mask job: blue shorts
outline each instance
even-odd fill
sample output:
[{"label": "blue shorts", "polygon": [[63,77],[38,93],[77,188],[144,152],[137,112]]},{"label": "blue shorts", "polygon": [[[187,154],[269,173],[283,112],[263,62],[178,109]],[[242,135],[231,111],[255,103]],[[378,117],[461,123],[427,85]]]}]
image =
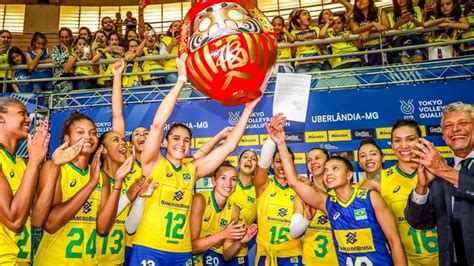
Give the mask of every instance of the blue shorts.
[{"label": "blue shorts", "polygon": [[[294,256],[296,257],[278,258],[277,259],[277,265],[280,266],[302,266],[302,256]],[[266,256],[261,256],[258,263],[258,266],[265,266]]]},{"label": "blue shorts", "polygon": [[160,265],[191,266],[192,264],[192,252],[187,252],[179,253],[163,251],[143,246],[137,245],[133,245],[132,256],[131,254],[130,265],[135,266],[156,266]]},{"label": "blue shorts", "polygon": [[211,250],[209,250],[203,255],[202,260],[204,266],[218,266],[222,265],[227,266],[248,266],[248,257],[236,257],[229,261],[225,261],[223,255]]},{"label": "blue shorts", "polygon": [[125,253],[125,259],[124,266],[129,266],[130,264],[131,257],[132,251],[133,250],[132,247],[126,246]]}]

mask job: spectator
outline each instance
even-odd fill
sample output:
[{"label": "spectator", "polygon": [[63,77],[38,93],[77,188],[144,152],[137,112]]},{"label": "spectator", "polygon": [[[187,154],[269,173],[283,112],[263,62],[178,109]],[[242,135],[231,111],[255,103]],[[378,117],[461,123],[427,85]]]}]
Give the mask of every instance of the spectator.
[{"label": "spectator", "polygon": [[[363,45],[358,41],[342,41],[338,42],[334,42],[329,44],[329,50],[331,54],[346,54],[340,57],[333,57],[328,60],[333,70],[334,69],[350,68],[357,67],[361,67],[361,61],[358,56],[350,55],[350,53],[357,52]],[[329,28],[329,23],[326,23],[324,27],[321,29],[320,36],[322,38],[330,38],[341,37],[347,39],[351,34],[351,32],[345,30],[346,22],[346,18],[344,14],[336,15],[332,21],[332,28]]]},{"label": "spectator", "polygon": [[[474,1],[470,1],[464,5],[464,16],[467,20],[469,24],[473,24],[474,22],[474,11],[473,13]],[[474,54],[474,42],[473,40],[462,43],[460,49],[462,55],[467,55]],[[474,36],[474,28],[470,28],[468,31],[462,34],[462,38],[464,39],[473,38]]]},{"label": "spectator", "polygon": [[[321,31],[325,25],[327,28],[325,29],[329,29],[332,25],[334,16],[331,10],[329,9],[322,9],[319,15],[318,16],[318,26],[321,33]],[[322,55],[329,55],[330,53],[328,44],[321,44],[323,45],[319,45],[320,50]],[[323,59],[323,69],[326,70],[331,69],[331,65],[329,63],[328,59]],[[327,37],[322,37],[320,33],[319,37],[323,39]]]},{"label": "spectator", "polygon": [[[12,39],[12,34],[7,30],[0,30],[0,67],[4,67],[8,66],[8,51],[9,51]],[[0,69],[0,81],[9,79],[6,75],[6,71]],[[7,92],[11,92],[13,91],[12,86],[8,84],[7,87]]]},{"label": "spectator", "polygon": [[74,63],[83,61],[87,61],[92,59],[92,54],[90,50],[91,49],[87,42],[85,38],[79,36],[74,43],[75,49],[73,55],[73,59],[69,60],[65,67],[65,72],[74,72],[74,75],[83,77],[83,79],[77,80],[74,81],[74,88],[79,89],[88,89],[93,88],[97,85],[95,83],[96,79],[88,78],[86,77],[91,76],[96,74],[94,68],[90,65],[81,66],[73,67]]},{"label": "spectator", "polygon": [[[26,65],[26,58],[23,52],[17,47],[10,47],[8,54],[8,60],[10,67],[17,65]],[[12,87],[14,92],[21,93],[29,93],[33,91],[31,83],[27,82],[28,83],[22,82],[12,83]],[[13,71],[13,80],[29,80],[31,75],[29,69],[17,69]]]},{"label": "spectator", "polygon": [[137,35],[136,31],[132,30],[126,30],[125,37],[123,40],[123,46],[126,46],[129,40],[133,39],[138,40],[139,40],[138,33]]},{"label": "spectator", "polygon": [[124,22],[122,18],[121,19],[121,14],[120,12],[116,12],[115,15],[115,19],[113,20],[113,24],[115,28],[115,30],[119,35],[121,38],[123,34],[123,31],[122,26]]},{"label": "spectator", "polygon": [[[141,72],[140,62],[135,62],[133,61],[136,57],[141,55],[144,47],[147,40],[145,39],[140,43],[134,39],[130,39],[127,44],[127,51],[124,56],[126,61],[125,70],[124,68],[125,73],[134,73]],[[135,75],[124,75],[122,79],[122,87],[136,87],[142,85],[141,80],[141,76]]]},{"label": "spectator", "polygon": [[[272,20],[273,31],[276,33],[277,42],[280,44],[287,43],[295,43],[295,37],[286,29],[283,17],[279,16],[275,16]],[[295,71],[290,61],[285,63],[277,63],[275,67],[275,72],[286,73],[291,73]],[[291,48],[279,48],[277,52],[277,60],[292,59]]]},{"label": "spectator", "polygon": [[417,146],[419,150],[414,151],[416,156],[412,160],[420,164],[418,168],[419,175],[417,185],[413,190],[405,210],[407,222],[415,228],[423,229],[438,228],[439,254],[439,265],[447,266],[462,265],[474,265],[474,246],[472,242],[474,235],[472,228],[474,216],[474,162],[474,107],[470,104],[455,102],[444,108],[441,123],[443,139],[454,153],[454,165],[448,165],[443,157],[429,141],[421,139]]},{"label": "spectator", "polygon": [[[178,55],[178,45],[177,47],[179,31],[181,25],[181,21],[173,21],[170,25],[165,35],[162,40],[160,50],[160,54],[168,55],[169,54]],[[176,59],[172,58],[164,61],[164,70],[172,70],[176,71]],[[176,72],[165,73],[165,79],[168,84],[176,83],[178,77]]]},{"label": "spectator", "polygon": [[[66,27],[62,27],[59,31],[59,39],[60,43],[56,45],[52,48],[53,74],[53,78],[57,78],[69,76],[69,74],[65,72],[64,68],[68,61],[73,59],[69,57],[72,55],[72,45],[73,35],[71,30]],[[70,92],[73,88],[73,84],[71,81],[62,80],[58,81],[53,81],[55,92]]]},{"label": "spectator", "polygon": [[85,39],[87,45],[90,45],[92,40],[92,34],[89,28],[84,26],[79,28],[78,37],[81,37]]},{"label": "spectator", "polygon": [[[469,24],[466,18],[462,14],[461,8],[459,0],[438,0],[435,9],[436,18],[428,21],[424,23],[424,27],[440,26],[443,29],[434,31],[430,35],[428,42],[433,43],[443,42],[455,40],[458,38],[458,31],[467,31],[469,28]],[[445,58],[450,58],[456,55],[453,45],[441,45],[439,46],[432,46],[428,48],[428,54],[430,60]]]},{"label": "spectator", "polygon": [[[423,26],[421,9],[417,6],[413,6],[412,0],[393,0],[393,11],[388,14],[388,18],[390,23],[390,28],[394,30],[407,29],[411,29]],[[392,47],[398,47],[414,45],[418,45],[423,43],[420,34],[412,33],[399,36],[394,36],[392,42]],[[405,63],[418,62],[423,60],[423,52],[419,49],[411,49],[398,52],[395,61]]]},{"label": "spectator", "polygon": [[[50,68],[37,68],[38,64],[52,63],[51,57],[47,48],[46,49],[47,39],[43,33],[35,32],[30,43],[30,50],[27,52],[26,57],[28,69],[31,73],[31,79],[35,79],[52,78],[52,72]],[[32,82],[32,88],[34,93],[40,93],[44,91],[52,91],[53,87],[52,82],[48,81],[46,82]]]},{"label": "spectator", "polygon": [[[145,37],[146,35],[146,41],[145,46],[142,50],[142,53],[137,56],[144,56],[159,55],[159,44],[157,44],[157,37],[153,29],[146,32]],[[156,74],[145,74],[142,76],[144,85],[155,85],[164,84],[164,80],[163,73]],[[147,60],[143,62],[142,68],[144,72],[155,71],[163,71],[163,66],[160,60]]]},{"label": "spectator", "polygon": [[[290,32],[295,36],[297,41],[301,42],[305,42],[313,40],[319,38],[319,28],[317,27],[311,26],[311,15],[306,9],[300,9],[295,12],[291,22],[291,24],[297,29]],[[298,73],[305,73],[318,71],[322,69],[322,65],[321,60],[317,59],[308,59],[310,60],[296,61],[295,64],[295,71]],[[296,53],[295,57],[299,59],[321,55],[318,45],[305,45],[296,47]]]},{"label": "spectator", "polygon": [[137,27],[137,23],[138,23],[136,18],[132,17],[132,13],[131,11],[127,11],[126,13],[126,17],[123,22],[125,24],[126,30],[132,30],[136,31]]},{"label": "spectator", "polygon": [[[381,49],[381,44],[383,48],[387,48],[389,44],[385,43],[385,38],[382,38],[382,44],[379,38],[368,40],[370,33],[375,32],[383,32],[389,29],[389,22],[386,13],[381,9],[375,6],[374,0],[355,0],[354,13],[350,21],[351,31],[355,34],[360,34],[363,45],[362,50],[367,51]],[[377,53],[373,54],[365,54],[365,63],[369,65],[381,65],[385,62],[387,62],[387,58],[385,53]]]},{"label": "spectator", "polygon": [[[108,46],[104,48],[99,48],[95,50],[98,50],[96,54],[91,61],[96,62],[101,59],[124,58],[124,48],[120,45],[122,41],[120,37],[117,32],[111,32],[109,36],[107,42]],[[112,81],[111,77],[103,77],[98,79],[98,85],[105,87],[112,87]],[[101,75],[106,74],[112,74],[112,65],[114,64],[108,63],[100,66],[99,69]],[[99,35],[95,37],[100,37]],[[102,41],[102,39],[99,40]]]},{"label": "spectator", "polygon": [[102,18],[101,23],[102,28],[101,29],[106,35],[107,36],[115,30],[114,27],[114,25],[112,19],[109,17],[107,16]]}]

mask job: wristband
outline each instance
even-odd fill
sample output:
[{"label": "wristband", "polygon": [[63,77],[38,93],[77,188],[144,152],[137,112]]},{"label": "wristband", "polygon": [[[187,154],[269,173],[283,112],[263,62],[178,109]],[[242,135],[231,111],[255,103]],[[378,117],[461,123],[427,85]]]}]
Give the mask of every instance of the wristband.
[{"label": "wristband", "polygon": [[177,80],[180,80],[184,82],[185,84],[187,81],[187,77],[183,75],[180,75]]},{"label": "wristband", "polygon": [[113,190],[121,190],[121,188],[119,188],[113,187]]}]

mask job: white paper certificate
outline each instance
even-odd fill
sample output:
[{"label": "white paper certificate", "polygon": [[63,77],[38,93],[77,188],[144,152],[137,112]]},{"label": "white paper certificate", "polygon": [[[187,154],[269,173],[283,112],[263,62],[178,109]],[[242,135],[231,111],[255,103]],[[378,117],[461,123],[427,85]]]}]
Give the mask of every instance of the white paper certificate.
[{"label": "white paper certificate", "polygon": [[273,103],[273,114],[283,113],[287,120],[302,122],[306,122],[307,107],[308,109],[309,94],[311,83],[311,76],[309,75],[300,74],[278,73],[277,75],[275,91]]}]

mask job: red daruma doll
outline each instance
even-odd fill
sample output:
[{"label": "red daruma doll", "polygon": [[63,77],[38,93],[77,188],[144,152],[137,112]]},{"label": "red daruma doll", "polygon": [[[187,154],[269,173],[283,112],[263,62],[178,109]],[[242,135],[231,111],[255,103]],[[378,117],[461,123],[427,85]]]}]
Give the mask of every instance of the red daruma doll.
[{"label": "red daruma doll", "polygon": [[193,85],[203,93],[225,105],[237,105],[249,102],[261,96],[271,72],[276,59],[276,40],[270,22],[254,5],[246,1],[239,0],[231,1],[221,1],[211,0],[196,3],[188,12],[183,22],[179,38],[179,54],[188,53],[186,64],[188,77]]}]

